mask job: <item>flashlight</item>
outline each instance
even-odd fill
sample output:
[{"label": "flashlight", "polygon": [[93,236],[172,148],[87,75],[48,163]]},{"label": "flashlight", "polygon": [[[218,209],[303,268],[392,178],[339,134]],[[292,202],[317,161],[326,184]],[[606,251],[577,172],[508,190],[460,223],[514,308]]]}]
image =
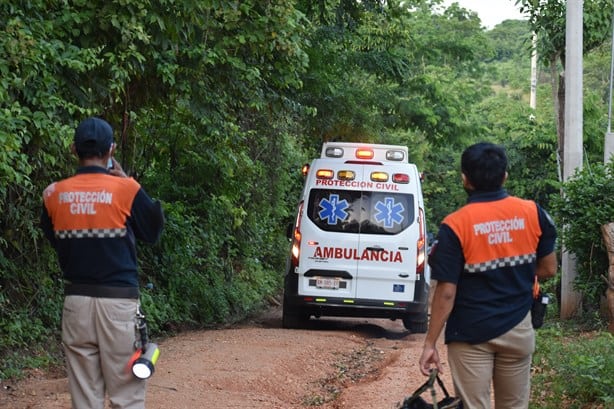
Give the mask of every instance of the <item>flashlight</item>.
[{"label": "flashlight", "polygon": [[143,349],[142,355],[136,359],[132,365],[132,371],[135,376],[140,379],[147,379],[153,374],[155,369],[155,365],[159,357],[160,353],[159,349],[157,344],[153,343],[148,343]]}]

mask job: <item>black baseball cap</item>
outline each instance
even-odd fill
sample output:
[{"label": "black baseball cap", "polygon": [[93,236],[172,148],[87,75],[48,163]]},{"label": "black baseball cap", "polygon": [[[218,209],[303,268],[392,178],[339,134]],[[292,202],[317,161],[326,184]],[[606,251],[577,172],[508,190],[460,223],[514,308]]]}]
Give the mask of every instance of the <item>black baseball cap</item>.
[{"label": "black baseball cap", "polygon": [[74,142],[77,153],[80,158],[86,158],[95,156],[100,157],[104,156],[109,150],[113,142],[113,130],[110,124],[104,120],[96,117],[90,117],[81,122],[76,129],[74,137]]}]

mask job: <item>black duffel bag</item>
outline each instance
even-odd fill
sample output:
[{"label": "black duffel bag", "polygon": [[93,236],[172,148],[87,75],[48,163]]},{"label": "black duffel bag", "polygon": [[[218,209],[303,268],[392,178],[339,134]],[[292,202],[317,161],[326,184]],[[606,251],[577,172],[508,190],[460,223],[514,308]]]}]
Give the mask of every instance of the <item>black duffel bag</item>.
[{"label": "black duffel bag", "polygon": [[[399,409],[463,409],[463,404],[460,398],[450,396],[443,382],[439,377],[437,369],[433,369],[427,381],[415,391],[412,395],[405,399]],[[444,394],[444,398],[440,401],[436,401],[435,380]],[[429,403],[420,396],[429,389],[431,390],[432,402],[434,403]]]}]

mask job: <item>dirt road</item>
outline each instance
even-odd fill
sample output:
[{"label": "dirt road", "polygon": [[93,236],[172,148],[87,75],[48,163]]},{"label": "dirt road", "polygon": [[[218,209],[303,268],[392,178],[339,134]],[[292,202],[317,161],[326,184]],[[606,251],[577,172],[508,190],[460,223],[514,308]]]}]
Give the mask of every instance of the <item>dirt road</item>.
[{"label": "dirt road", "polygon": [[[314,408],[329,409],[351,408],[364,409],[393,409],[425,381],[416,364],[424,335],[407,333],[400,321],[329,318],[311,321],[308,330],[289,330],[281,328],[281,309],[275,306],[257,318],[229,328],[186,333],[159,342],[161,353],[154,376],[148,381],[147,409],[212,409],[237,408],[282,409]],[[22,382],[14,384],[1,383],[0,407],[14,409],[70,409],[70,398],[65,377],[54,378],[47,374],[37,374]],[[442,377],[452,391],[449,372]]]}]

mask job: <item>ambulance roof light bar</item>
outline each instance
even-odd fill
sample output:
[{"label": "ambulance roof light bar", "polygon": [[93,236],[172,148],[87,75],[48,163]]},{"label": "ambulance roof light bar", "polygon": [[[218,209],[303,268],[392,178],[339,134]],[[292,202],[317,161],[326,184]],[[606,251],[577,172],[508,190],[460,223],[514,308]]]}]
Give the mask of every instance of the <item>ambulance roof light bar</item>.
[{"label": "ambulance roof light bar", "polygon": [[374,144],[367,144],[348,142],[326,142],[323,147],[322,154],[322,158],[341,159],[345,159],[347,162],[352,161],[351,163],[359,163],[354,161],[374,161],[380,164],[383,162],[408,162],[408,152],[406,147],[394,145]]}]

